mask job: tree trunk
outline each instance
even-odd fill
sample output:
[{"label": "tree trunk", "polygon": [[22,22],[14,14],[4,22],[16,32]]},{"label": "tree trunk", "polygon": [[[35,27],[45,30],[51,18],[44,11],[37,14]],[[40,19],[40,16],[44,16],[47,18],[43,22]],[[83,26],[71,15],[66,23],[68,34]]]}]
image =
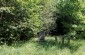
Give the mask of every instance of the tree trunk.
[{"label": "tree trunk", "polygon": [[57,37],[55,35],[55,41],[57,41]]},{"label": "tree trunk", "polygon": [[40,31],[38,34],[39,38],[39,41],[45,41],[45,31]]},{"label": "tree trunk", "polygon": [[71,43],[70,42],[70,35],[68,38],[68,43],[67,44]]},{"label": "tree trunk", "polygon": [[64,44],[64,36],[62,36],[62,44]]}]

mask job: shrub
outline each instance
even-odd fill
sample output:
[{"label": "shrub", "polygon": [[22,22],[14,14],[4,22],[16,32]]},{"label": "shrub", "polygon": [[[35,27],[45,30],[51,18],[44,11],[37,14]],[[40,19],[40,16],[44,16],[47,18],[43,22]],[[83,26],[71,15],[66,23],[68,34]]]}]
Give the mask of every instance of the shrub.
[{"label": "shrub", "polygon": [[0,0],[0,42],[2,43],[6,42],[4,43],[10,43],[10,44],[16,41],[18,41],[29,40],[32,36],[33,38],[33,32],[29,26],[28,23],[29,25],[28,20],[28,16],[26,12],[26,10],[22,5],[21,7],[21,3],[20,3],[16,0],[9,0],[11,1],[5,0]]}]

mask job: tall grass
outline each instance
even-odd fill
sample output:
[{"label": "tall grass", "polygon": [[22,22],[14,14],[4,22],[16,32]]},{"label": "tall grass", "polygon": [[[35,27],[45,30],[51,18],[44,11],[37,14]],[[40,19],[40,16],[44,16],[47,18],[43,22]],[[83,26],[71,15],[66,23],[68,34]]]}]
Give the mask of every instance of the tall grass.
[{"label": "tall grass", "polygon": [[35,41],[38,39],[29,40],[31,41],[24,43],[26,44],[20,44],[9,46],[5,45],[1,45],[0,48],[0,55],[85,55],[85,41],[84,40],[80,40],[72,41],[71,42],[69,45],[65,44],[63,46],[59,43],[61,42],[55,42],[53,37],[49,37],[51,38],[46,38],[46,41],[45,42],[41,42]]}]

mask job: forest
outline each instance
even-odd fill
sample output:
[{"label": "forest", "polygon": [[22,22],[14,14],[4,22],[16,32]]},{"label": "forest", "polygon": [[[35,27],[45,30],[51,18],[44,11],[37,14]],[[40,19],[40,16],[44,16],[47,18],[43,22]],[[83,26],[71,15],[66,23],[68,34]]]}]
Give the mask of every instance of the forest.
[{"label": "forest", "polygon": [[0,55],[85,55],[85,22],[85,0],[0,0]]}]

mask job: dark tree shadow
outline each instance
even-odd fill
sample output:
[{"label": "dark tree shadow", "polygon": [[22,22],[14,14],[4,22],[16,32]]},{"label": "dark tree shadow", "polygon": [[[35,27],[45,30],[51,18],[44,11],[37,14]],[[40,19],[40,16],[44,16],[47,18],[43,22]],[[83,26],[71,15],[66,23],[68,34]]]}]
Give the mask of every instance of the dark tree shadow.
[{"label": "dark tree shadow", "polygon": [[19,41],[17,42],[10,44],[12,45],[5,44],[10,47],[11,46],[16,48],[21,47],[24,45],[26,44],[24,43],[29,43],[29,41]]},{"label": "dark tree shadow", "polygon": [[48,40],[43,42],[38,42],[38,44],[37,45],[42,47],[46,49],[44,50],[48,50],[48,46],[50,49],[52,46],[56,46],[57,48],[62,50],[66,48],[70,50],[71,53],[73,53],[77,51],[77,49],[82,45],[80,44],[70,44],[64,43],[66,44],[61,44],[60,42],[56,42],[52,40]]},{"label": "dark tree shadow", "polygon": [[71,53],[73,53],[77,51],[81,45],[82,44],[70,44],[64,43],[66,44],[61,45],[63,44],[58,45],[59,49],[64,50],[62,49],[68,48],[69,49]]},{"label": "dark tree shadow", "polygon": [[40,42],[39,41],[37,45],[42,47],[46,49],[47,51],[48,47],[49,47],[49,48],[53,46],[56,46],[57,45],[55,41],[49,40],[48,41]]}]

